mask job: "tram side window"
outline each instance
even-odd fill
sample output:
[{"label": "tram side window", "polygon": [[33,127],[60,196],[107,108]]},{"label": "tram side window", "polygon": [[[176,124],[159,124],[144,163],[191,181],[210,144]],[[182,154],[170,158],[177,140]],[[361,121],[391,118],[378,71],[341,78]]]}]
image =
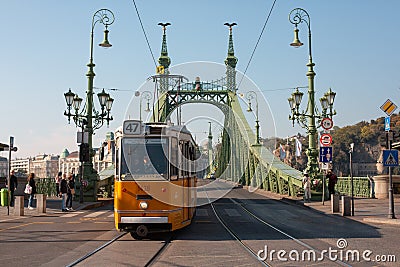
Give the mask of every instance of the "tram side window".
[{"label": "tram side window", "polygon": [[187,142],[180,142],[181,161],[181,173],[183,177],[188,177],[189,175],[189,143]]},{"label": "tram side window", "polygon": [[178,142],[176,138],[171,138],[171,149],[170,168],[170,176],[171,180],[175,180],[178,179]]},{"label": "tram side window", "polygon": [[115,154],[115,178],[116,180],[120,180],[119,171],[119,149],[116,149]]}]

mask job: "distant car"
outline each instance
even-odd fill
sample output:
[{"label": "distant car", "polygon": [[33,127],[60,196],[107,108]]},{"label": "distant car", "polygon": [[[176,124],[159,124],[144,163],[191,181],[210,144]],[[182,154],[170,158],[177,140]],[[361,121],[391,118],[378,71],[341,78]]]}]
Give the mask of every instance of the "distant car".
[{"label": "distant car", "polygon": [[215,173],[211,173],[210,175],[210,179],[215,179]]}]

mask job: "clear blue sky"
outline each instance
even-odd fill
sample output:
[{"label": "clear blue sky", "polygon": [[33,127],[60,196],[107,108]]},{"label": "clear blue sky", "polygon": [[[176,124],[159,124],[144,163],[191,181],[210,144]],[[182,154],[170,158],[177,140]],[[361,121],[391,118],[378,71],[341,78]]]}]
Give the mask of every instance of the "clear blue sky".
[{"label": "clear blue sky", "polygon": [[[88,0],[50,1],[13,0],[1,2],[2,14],[2,33],[0,71],[0,90],[1,94],[0,113],[0,142],[7,143],[10,135],[15,136],[15,145],[20,149],[13,157],[34,156],[41,153],[58,154],[65,148],[76,150],[76,128],[72,123],[68,125],[66,118],[63,114],[66,107],[63,93],[70,88],[83,98],[87,85],[86,71],[89,58],[90,31],[92,15],[100,8],[109,8],[115,13],[116,21],[109,29],[112,48],[104,50],[96,45],[94,53],[96,87],[117,88],[122,91],[110,91],[115,100],[112,112],[114,119],[109,128],[103,127],[94,138],[94,146],[99,145],[107,131],[114,131],[122,122],[128,105],[134,93],[148,77],[156,71],[131,0]],[[316,95],[317,100],[330,88],[337,93],[335,105],[338,114],[334,119],[334,124],[340,127],[354,124],[362,120],[369,121],[385,114],[378,108],[389,98],[400,106],[400,55],[398,47],[400,42],[398,13],[400,2],[396,0],[377,1],[365,0],[340,0],[334,1],[306,0],[291,1],[278,0],[246,75],[261,89],[274,117],[277,136],[283,137],[305,131],[298,126],[293,127],[288,119],[289,111],[287,100],[293,90],[284,89],[307,85],[306,68],[308,57],[307,29],[304,24],[300,25],[300,38],[305,46],[296,50],[288,45],[293,39],[293,26],[288,20],[288,14],[293,8],[300,7],[306,9],[311,16],[312,49],[316,75],[315,79]],[[194,61],[207,61],[223,63],[227,52],[227,28],[223,25],[226,21],[239,23],[234,29],[235,53],[239,60],[237,67],[238,71],[244,71],[272,4],[273,0],[247,1],[204,0],[200,1],[152,1],[136,0],[154,55],[159,58],[161,42],[161,30],[157,22],[172,22],[168,30],[168,49],[173,65]],[[102,41],[102,24],[95,27],[95,44]],[[266,138],[268,130],[263,129],[262,135]],[[265,110],[260,110],[261,118]],[[0,156],[7,156],[3,151]]]}]

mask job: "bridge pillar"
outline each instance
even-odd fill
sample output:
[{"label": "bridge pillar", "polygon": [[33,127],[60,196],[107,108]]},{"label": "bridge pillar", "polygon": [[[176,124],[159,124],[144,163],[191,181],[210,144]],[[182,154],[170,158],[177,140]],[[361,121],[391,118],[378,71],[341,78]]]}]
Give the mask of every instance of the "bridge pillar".
[{"label": "bridge pillar", "polygon": [[37,203],[37,209],[38,213],[46,213],[46,195],[44,194],[38,194],[36,195]]},{"label": "bridge pillar", "polygon": [[14,211],[14,215],[19,216],[24,216],[24,196],[16,196],[15,199]]},{"label": "bridge pillar", "polygon": [[337,212],[339,212],[339,195],[333,194],[331,194],[331,211],[332,213]]},{"label": "bridge pillar", "polygon": [[342,216],[350,216],[351,214],[351,197],[349,196],[342,196]]}]

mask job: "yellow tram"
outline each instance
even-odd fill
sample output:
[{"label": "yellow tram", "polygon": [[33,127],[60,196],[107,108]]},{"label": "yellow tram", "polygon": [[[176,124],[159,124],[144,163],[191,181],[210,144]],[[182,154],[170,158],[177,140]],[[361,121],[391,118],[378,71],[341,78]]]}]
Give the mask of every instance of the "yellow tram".
[{"label": "yellow tram", "polygon": [[116,130],[116,168],[114,188],[114,215],[116,228],[121,231],[129,231],[134,238],[142,238],[153,232],[172,231],[189,225],[194,215],[196,203],[196,174],[195,161],[198,149],[190,133],[185,126],[176,126],[164,123],[146,123],[136,120],[125,120],[121,129]]}]

